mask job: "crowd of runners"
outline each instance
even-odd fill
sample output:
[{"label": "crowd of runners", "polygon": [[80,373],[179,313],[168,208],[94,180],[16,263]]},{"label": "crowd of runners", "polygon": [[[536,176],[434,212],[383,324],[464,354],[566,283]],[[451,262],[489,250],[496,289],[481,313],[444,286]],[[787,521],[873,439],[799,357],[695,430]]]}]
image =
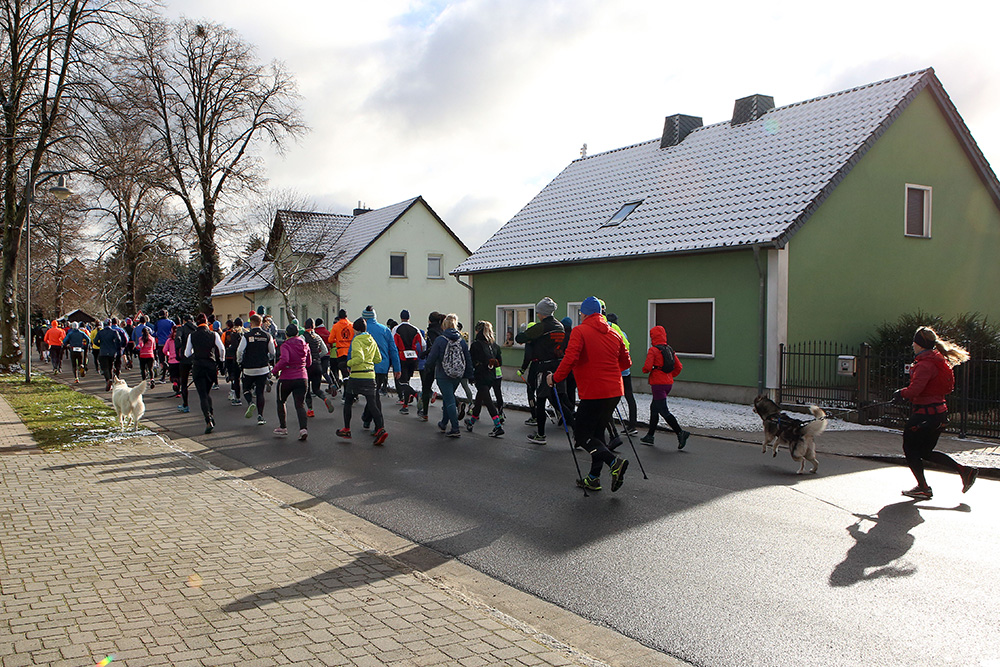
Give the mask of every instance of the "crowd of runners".
[{"label": "crowd of runners", "polygon": [[[407,309],[382,324],[370,305],[353,321],[343,309],[328,329],[323,319],[294,320],[281,332],[262,308],[224,323],[207,314],[174,316],[163,310],[154,317],[109,318],[94,325],[53,321],[48,329],[38,326],[33,332],[39,355],[59,375],[67,358],[76,384],[92,367],[103,376],[107,392],[115,378],[138,362],[141,378],[150,388],[169,381],[180,412],[190,413],[189,388],[194,384],[207,434],[216,428],[212,392],[228,382],[230,405],[245,408],[245,417],[265,426],[268,395],[273,395],[278,423],[273,433],[280,438],[289,435],[286,402],[292,398],[299,440],[306,440],[315,405],[334,413],[340,394],[344,426],[335,431],[338,438],[353,439],[354,404],[364,398],[361,426],[376,446],[387,442],[383,398],[394,395],[399,413],[408,415],[413,407],[418,420],[428,422],[430,406],[440,397],[442,409],[437,426],[445,436],[456,438],[488,419],[489,437],[503,437],[505,419],[502,386],[503,353],[490,322],[480,320],[469,334],[454,314],[431,312],[424,326],[412,324]],[[625,435],[637,435],[636,406],[631,384],[628,338],[596,296],[583,301],[580,325],[574,327],[571,318],[555,319],[556,303],[546,296],[535,306],[536,321],[517,333],[516,342],[524,347],[517,375],[526,383],[532,444],[546,444],[546,422],[575,435],[575,447],[591,453],[591,471],[577,480],[584,489],[601,490],[600,473],[605,464],[611,469],[612,491],[621,487],[629,461],[613,453]],[[649,430],[640,442],[652,445],[659,415],[664,418],[683,449],[689,435],[666,408],[666,396],[682,365],[667,344],[663,327],[654,327],[643,371],[649,374],[653,393]],[[620,399],[625,398],[627,418],[618,410]],[[620,433],[613,419],[617,411],[624,433]]]}]

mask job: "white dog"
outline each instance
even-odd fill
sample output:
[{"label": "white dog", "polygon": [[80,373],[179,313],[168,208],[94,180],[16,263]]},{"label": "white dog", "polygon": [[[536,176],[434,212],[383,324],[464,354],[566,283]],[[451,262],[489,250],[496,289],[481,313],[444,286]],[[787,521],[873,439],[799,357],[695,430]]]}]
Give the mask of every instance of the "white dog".
[{"label": "white dog", "polygon": [[130,388],[125,381],[117,377],[112,383],[112,400],[121,429],[124,430],[130,423],[134,431],[138,429],[139,421],[144,415],[145,408],[143,398],[143,393],[147,386],[147,382],[140,382],[137,386]]}]

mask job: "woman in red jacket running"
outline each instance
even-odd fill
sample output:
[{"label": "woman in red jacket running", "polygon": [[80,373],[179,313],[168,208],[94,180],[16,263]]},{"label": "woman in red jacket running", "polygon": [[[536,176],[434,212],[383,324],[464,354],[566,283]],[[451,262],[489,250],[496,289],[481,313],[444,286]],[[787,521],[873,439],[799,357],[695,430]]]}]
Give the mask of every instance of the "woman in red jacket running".
[{"label": "woman in red jacket running", "polygon": [[946,454],[934,450],[948,420],[948,412],[945,396],[954,390],[953,367],[969,359],[969,355],[966,350],[953,343],[939,339],[933,329],[921,326],[915,333],[912,346],[916,356],[910,372],[910,385],[895,392],[894,399],[901,398],[909,400],[913,405],[913,412],[906,424],[903,434],[903,449],[908,464],[917,482],[917,486],[901,493],[906,496],[920,500],[932,499],[932,490],[925,478],[923,461],[927,460],[959,474],[962,480],[964,493],[970,489],[979,474],[977,468],[960,465]]}]

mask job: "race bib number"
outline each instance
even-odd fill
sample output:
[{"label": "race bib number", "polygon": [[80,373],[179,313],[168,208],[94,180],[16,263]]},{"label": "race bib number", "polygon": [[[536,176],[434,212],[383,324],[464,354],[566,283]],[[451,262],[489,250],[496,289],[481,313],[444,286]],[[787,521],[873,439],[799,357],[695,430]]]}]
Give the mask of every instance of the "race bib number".
[{"label": "race bib number", "polygon": [[403,355],[405,359],[417,359],[418,356],[416,350],[404,350]]},{"label": "race bib number", "polygon": [[72,347],[71,350],[76,353],[80,353],[84,352],[84,349],[80,347]]}]

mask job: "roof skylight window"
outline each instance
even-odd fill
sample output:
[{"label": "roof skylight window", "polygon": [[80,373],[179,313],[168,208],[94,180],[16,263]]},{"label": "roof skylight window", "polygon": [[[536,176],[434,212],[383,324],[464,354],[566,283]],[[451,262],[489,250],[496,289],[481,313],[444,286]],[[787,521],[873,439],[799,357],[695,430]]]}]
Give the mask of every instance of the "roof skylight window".
[{"label": "roof skylight window", "polygon": [[608,227],[617,226],[629,216],[642,202],[642,200],[636,200],[623,205],[614,216],[603,225],[603,227]]}]

